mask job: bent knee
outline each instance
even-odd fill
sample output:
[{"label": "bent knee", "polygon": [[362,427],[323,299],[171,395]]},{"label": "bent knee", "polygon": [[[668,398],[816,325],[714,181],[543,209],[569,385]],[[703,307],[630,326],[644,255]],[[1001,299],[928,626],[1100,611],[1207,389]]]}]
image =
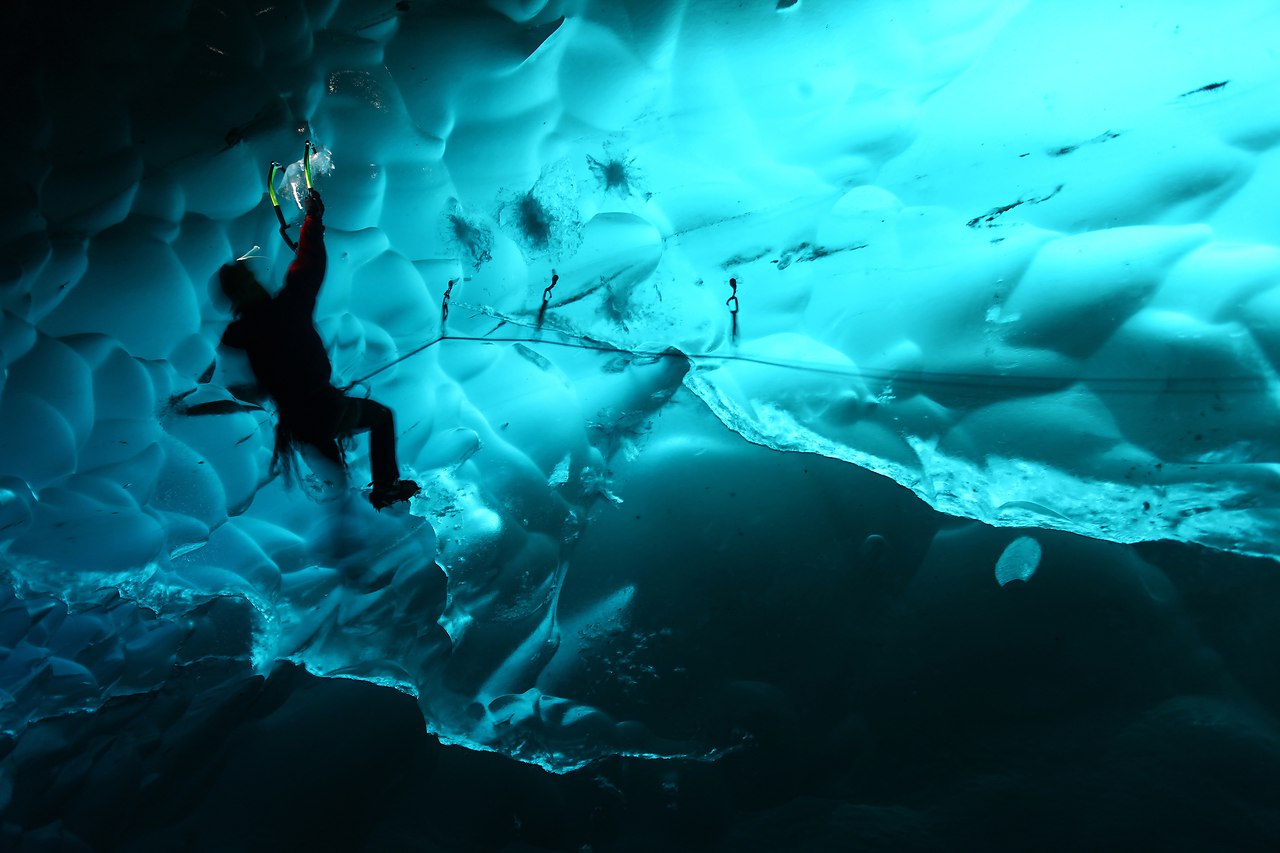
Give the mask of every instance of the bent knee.
[{"label": "bent knee", "polygon": [[365,408],[365,419],[372,424],[380,425],[385,424],[391,424],[393,421],[393,414],[390,408],[382,404],[372,400],[366,400],[364,404]]}]

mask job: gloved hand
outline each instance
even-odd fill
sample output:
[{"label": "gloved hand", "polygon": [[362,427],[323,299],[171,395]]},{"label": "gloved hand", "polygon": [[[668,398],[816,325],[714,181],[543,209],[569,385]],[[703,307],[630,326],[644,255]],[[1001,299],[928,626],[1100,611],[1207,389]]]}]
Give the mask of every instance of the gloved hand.
[{"label": "gloved hand", "polygon": [[325,207],[320,195],[316,189],[311,188],[304,200],[304,204],[307,216],[311,217],[322,218],[325,210]]}]

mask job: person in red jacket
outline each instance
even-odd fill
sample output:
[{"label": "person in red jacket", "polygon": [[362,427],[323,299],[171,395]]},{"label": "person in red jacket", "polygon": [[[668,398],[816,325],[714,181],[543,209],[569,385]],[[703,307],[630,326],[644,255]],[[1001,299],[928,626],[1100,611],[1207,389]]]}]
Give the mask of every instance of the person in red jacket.
[{"label": "person in red jacket", "polygon": [[277,412],[276,444],[273,464],[290,471],[294,452],[300,444],[310,446],[345,472],[345,458],[340,441],[362,431],[370,432],[370,458],[373,480],[370,502],[378,509],[410,498],[420,490],[416,482],[400,479],[395,447],[394,419],[390,408],[372,400],[349,397],[331,384],[331,362],[312,318],[327,266],[323,220],[324,206],[319,193],[312,189],[305,200],[306,218],[300,230],[296,256],[288,268],[283,289],[272,298],[242,261],[225,265],[219,271],[220,286],[230,302],[235,316],[222,337],[222,344],[245,351],[260,388],[273,399]]}]

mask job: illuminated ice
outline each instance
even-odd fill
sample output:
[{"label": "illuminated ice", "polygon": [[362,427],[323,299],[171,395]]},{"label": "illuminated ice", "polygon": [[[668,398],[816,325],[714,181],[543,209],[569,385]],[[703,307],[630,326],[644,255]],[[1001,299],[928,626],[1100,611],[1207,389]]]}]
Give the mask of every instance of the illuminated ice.
[{"label": "illuminated ice", "polygon": [[1000,555],[995,567],[995,578],[1000,585],[1004,586],[1014,581],[1026,582],[1035,574],[1042,556],[1041,546],[1034,537],[1021,536],[1011,542]]},{"label": "illuminated ice", "polygon": [[[852,609],[893,601],[954,536],[918,505],[994,526],[1062,531],[1116,544],[1168,539],[1236,554],[1280,558],[1277,365],[1280,361],[1280,118],[1273,46],[1280,16],[1268,3],[1136,4],[1125,15],[1044,0],[954,3],[725,2],[217,2],[167,7],[132,2],[67,23],[66,49],[22,51],[23,73],[11,74],[0,205],[0,556],[15,593],[5,600],[2,728],[152,688],[181,656],[184,633],[226,602],[247,603],[243,642],[219,653],[394,686],[414,696],[440,737],[562,771],[610,755],[714,757],[750,736],[745,719],[794,686],[716,669],[734,634],[771,662],[759,625],[808,611],[812,601],[741,605],[721,634],[703,623],[737,563],[765,590],[776,561],[792,573],[854,571]],[[296,223],[304,139],[317,142],[314,177],[326,200],[330,265],[315,317],[341,385],[395,409],[402,464],[424,487],[412,504],[376,513],[361,494],[369,463],[358,443],[347,488],[310,476],[291,488],[270,473],[274,414],[247,395],[245,366],[217,346],[230,314],[214,280],[219,265],[239,256],[276,287],[290,258],[265,192],[269,162],[284,162],[276,190]],[[1043,543],[1028,533],[991,558],[1001,586],[1036,573]],[[65,58],[78,47],[103,60],[91,84]],[[54,18],[23,3],[23,31],[50,33]],[[846,495],[836,462],[876,473]],[[852,568],[813,543],[848,544]],[[791,512],[782,484],[818,509]]]}]

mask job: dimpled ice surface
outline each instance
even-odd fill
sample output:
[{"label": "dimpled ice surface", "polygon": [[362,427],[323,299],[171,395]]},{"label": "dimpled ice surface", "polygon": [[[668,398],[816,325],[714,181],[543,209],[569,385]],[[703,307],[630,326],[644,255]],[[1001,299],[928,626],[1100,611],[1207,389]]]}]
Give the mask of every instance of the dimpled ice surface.
[{"label": "dimpled ice surface", "polygon": [[[1276,633],[1244,614],[1230,643],[1216,614],[1270,600],[1231,573],[1243,565],[1264,589],[1280,547],[1280,109],[1280,10],[1270,3],[814,0],[130,1],[76,9],[22,0],[4,14],[6,119],[0,162],[0,727],[19,745],[41,720],[92,717],[210,667],[366,682],[412,697],[435,738],[564,774],[610,760],[676,768],[828,753],[871,765],[945,707],[1002,731],[1081,708],[1076,677],[1121,695],[1132,754],[1182,720],[1231,729],[1276,756],[1274,664],[1223,664],[1224,647],[1276,650]],[[244,394],[247,365],[219,342],[232,314],[217,284],[218,267],[239,257],[273,290],[292,257],[272,209],[268,180],[295,239],[306,188],[305,140],[315,144],[310,174],[325,203],[329,266],[314,317],[341,387],[394,409],[402,473],[423,487],[410,502],[375,512],[362,488],[371,478],[365,438],[352,445],[347,483],[328,482],[303,459],[294,482],[273,473],[274,407]],[[805,789],[787,819],[825,828],[805,850],[872,835],[928,846],[927,805],[867,806]],[[750,829],[724,818],[715,843],[766,846],[781,816]],[[22,749],[6,764],[5,809],[22,806]],[[964,798],[1016,789],[976,770]]]}]

